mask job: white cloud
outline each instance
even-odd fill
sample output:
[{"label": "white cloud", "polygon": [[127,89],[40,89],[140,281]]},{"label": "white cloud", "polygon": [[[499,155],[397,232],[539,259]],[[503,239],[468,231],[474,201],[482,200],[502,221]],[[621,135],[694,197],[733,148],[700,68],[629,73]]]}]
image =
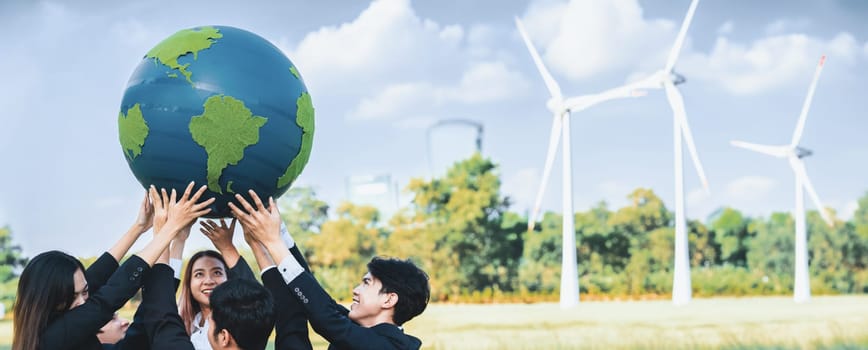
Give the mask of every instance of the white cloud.
[{"label": "white cloud", "polygon": [[705,205],[709,203],[710,195],[707,191],[702,188],[699,188],[689,191],[686,197],[686,203],[688,208],[695,207],[700,207]]},{"label": "white cloud", "polygon": [[829,59],[839,63],[851,63],[855,58],[859,49],[855,39],[851,34],[843,32],[828,41],[801,34],[791,34],[766,37],[753,41],[749,47],[719,36],[710,54],[694,53],[681,60],[680,65],[687,72],[688,76],[718,84],[733,94],[740,95],[756,94],[796,82],[809,80],[821,54],[827,54]]},{"label": "white cloud", "polygon": [[846,202],[842,209],[838,213],[837,217],[838,217],[844,220],[850,220],[853,216],[859,207],[859,203],[855,199],[850,201]]},{"label": "white cloud", "polygon": [[741,202],[765,200],[777,184],[777,181],[771,178],[762,176],[744,176],[735,179],[727,184],[726,189],[726,194],[728,198]]},{"label": "white cloud", "polygon": [[734,28],[734,24],[732,20],[728,20],[725,22],[719,27],[718,28],[716,32],[720,35],[730,34],[733,32]]},{"label": "white cloud", "polygon": [[435,85],[429,82],[400,83],[389,85],[376,95],[363,98],[358,105],[350,114],[350,119],[363,120],[391,120],[411,118],[415,114],[426,114],[433,115],[435,111],[446,108],[455,103],[464,103],[468,104],[490,102],[501,100],[514,96],[526,90],[526,83],[520,74],[510,70],[501,62],[483,62],[474,65],[466,71],[457,85]]},{"label": "white cloud", "polygon": [[810,26],[811,22],[807,19],[779,19],[770,23],[766,26],[765,31],[767,35],[776,35],[783,34],[789,32],[803,32]]},{"label": "white cloud", "polygon": [[381,87],[392,79],[406,81],[421,80],[433,72],[443,73],[448,67],[460,64],[462,57],[460,46],[465,35],[461,26],[442,26],[432,21],[417,17],[408,0],[376,0],[353,21],[336,26],[327,26],[306,35],[296,47],[288,49],[285,40],[280,41],[283,48],[298,66],[313,90],[327,91],[331,88],[346,88],[347,82],[355,86],[364,86],[368,89]]},{"label": "white cloud", "polygon": [[607,180],[600,183],[597,186],[598,191],[603,195],[604,199],[608,201],[621,200],[627,197],[634,189],[630,186],[614,180]]},{"label": "white cloud", "polygon": [[541,175],[538,168],[523,168],[508,176],[506,176],[502,186],[503,193],[511,198],[513,205],[512,210],[520,212],[524,210],[532,210],[539,188]]},{"label": "white cloud", "polygon": [[532,4],[523,19],[529,33],[536,43],[550,69],[564,74],[573,79],[584,78],[620,68],[653,65],[663,65],[663,61],[675,38],[676,24],[668,20],[645,20],[641,7],[636,0],[572,0],[567,3],[559,2],[542,2]]}]

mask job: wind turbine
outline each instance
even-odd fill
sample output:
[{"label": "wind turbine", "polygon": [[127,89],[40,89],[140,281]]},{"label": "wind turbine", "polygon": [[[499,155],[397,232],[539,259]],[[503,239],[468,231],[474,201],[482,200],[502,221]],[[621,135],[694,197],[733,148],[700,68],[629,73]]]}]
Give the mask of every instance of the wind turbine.
[{"label": "wind turbine", "polygon": [[551,96],[546,105],[553,114],[553,121],[543,175],[533,212],[529,220],[529,231],[533,229],[557,150],[559,136],[563,138],[562,150],[563,154],[562,198],[562,231],[562,262],[560,300],[561,307],[566,308],[576,306],[579,300],[579,294],[574,221],[574,214],[572,198],[572,174],[570,148],[570,113],[583,110],[604,101],[621,98],[643,96],[644,92],[635,89],[630,85],[608,90],[598,94],[586,95],[564,99],[559,86],[549,72],[529,38],[521,21],[515,17],[516,25]]},{"label": "wind turbine", "polygon": [[762,145],[738,141],[731,141],[732,145],[765,154],[781,158],[786,158],[794,172],[795,178],[795,208],[794,212],[796,233],[795,242],[795,269],[794,302],[807,302],[810,298],[810,291],[806,224],[805,219],[804,196],[803,190],[807,190],[810,197],[823,219],[828,225],[833,226],[833,221],[825,210],[806,173],[803,158],[811,155],[812,151],[798,146],[802,136],[808,111],[810,107],[816,86],[824,64],[825,56],[822,56],[819,61],[796,127],[790,144],[779,146]]},{"label": "wind turbine", "polygon": [[704,189],[708,192],[709,188],[707,179],[697,153],[687,119],[683,98],[676,86],[686,81],[684,77],[673,70],[686,36],[686,34],[698,4],[698,0],[692,0],[675,42],[671,50],[664,68],[654,73],[649,77],[629,85],[635,89],[664,89],[669,103],[673,111],[674,162],[675,198],[675,253],[672,300],[675,305],[682,305],[688,303],[692,297],[686,217],[684,198],[682,138],[686,141],[689,152]]}]

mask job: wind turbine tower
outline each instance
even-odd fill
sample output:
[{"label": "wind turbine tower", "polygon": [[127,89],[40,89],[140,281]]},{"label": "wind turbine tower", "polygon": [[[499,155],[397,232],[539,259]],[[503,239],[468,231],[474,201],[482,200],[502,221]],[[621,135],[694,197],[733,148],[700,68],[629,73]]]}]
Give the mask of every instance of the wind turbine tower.
[{"label": "wind turbine tower", "polygon": [[754,144],[741,141],[731,141],[732,145],[776,157],[787,159],[795,175],[795,206],[793,214],[795,221],[795,258],[794,301],[798,303],[810,301],[810,291],[807,237],[804,202],[804,191],[807,190],[808,194],[824,220],[829,226],[833,226],[833,220],[826,211],[807,175],[803,160],[806,156],[810,156],[813,152],[799,145],[805,126],[807,114],[809,110],[817,84],[825,62],[825,56],[821,56],[811,84],[792,138],[790,144],[778,146]]}]

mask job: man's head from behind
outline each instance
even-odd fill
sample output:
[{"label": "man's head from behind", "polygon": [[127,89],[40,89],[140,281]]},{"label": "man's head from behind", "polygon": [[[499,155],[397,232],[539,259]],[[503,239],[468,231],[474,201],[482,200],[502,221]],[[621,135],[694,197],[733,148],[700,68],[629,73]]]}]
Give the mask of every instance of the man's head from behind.
[{"label": "man's head from behind", "polygon": [[367,264],[368,273],[364,276],[360,285],[354,289],[353,294],[354,304],[351,308],[349,317],[361,325],[369,327],[374,325],[382,320],[377,316],[382,312],[391,313],[391,321],[395,324],[400,326],[424,311],[430,298],[430,290],[427,274],[410,261],[390,258],[375,257]]},{"label": "man's head from behind", "polygon": [[254,350],[265,349],[269,336],[274,328],[275,320],[274,305],[272,296],[263,286],[251,281],[240,279],[228,281],[216,287],[211,294],[210,299],[211,312],[209,341],[213,349],[237,349]]}]

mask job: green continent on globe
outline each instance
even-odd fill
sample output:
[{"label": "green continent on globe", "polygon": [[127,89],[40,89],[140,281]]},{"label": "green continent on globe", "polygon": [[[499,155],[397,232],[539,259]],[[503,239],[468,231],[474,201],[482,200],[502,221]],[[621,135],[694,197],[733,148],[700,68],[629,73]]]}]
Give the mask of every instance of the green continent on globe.
[{"label": "green continent on globe", "polygon": [[291,66],[289,70],[290,70],[291,73],[296,79],[301,80],[299,73],[295,66]]},{"label": "green continent on globe", "polygon": [[126,157],[131,160],[141,154],[142,147],[149,132],[149,128],[142,114],[139,103],[137,103],[127,110],[126,116],[122,110],[119,114],[118,121],[120,141]]},{"label": "green continent on globe", "polygon": [[267,122],[266,118],[259,116],[253,116],[252,112],[239,100],[230,96],[216,95],[205,100],[203,114],[191,118],[189,129],[195,142],[205,148],[207,155],[207,178],[209,190],[219,194],[223,193],[218,181],[224,169],[229,165],[236,165],[243,157],[245,148],[258,142],[260,128]]},{"label": "green continent on globe", "polygon": [[[196,29],[188,29],[179,31],[161,42],[146,54],[146,58],[152,58],[173,69],[177,69],[185,76],[187,81],[191,84],[193,83],[191,79],[192,72],[187,70],[189,63],[183,65],[179,64],[178,59],[183,56],[192,53],[195,61],[198,56],[198,52],[209,48],[218,39],[223,37],[219,30],[209,26]],[[168,74],[169,77],[177,77],[177,74]]]},{"label": "green continent on globe", "polygon": [[283,175],[277,180],[277,187],[279,188],[291,183],[297,178],[308,161],[311,153],[314,129],[314,110],[310,96],[307,92],[303,92],[297,100],[296,122],[303,130],[301,147],[297,156],[293,159]]}]

